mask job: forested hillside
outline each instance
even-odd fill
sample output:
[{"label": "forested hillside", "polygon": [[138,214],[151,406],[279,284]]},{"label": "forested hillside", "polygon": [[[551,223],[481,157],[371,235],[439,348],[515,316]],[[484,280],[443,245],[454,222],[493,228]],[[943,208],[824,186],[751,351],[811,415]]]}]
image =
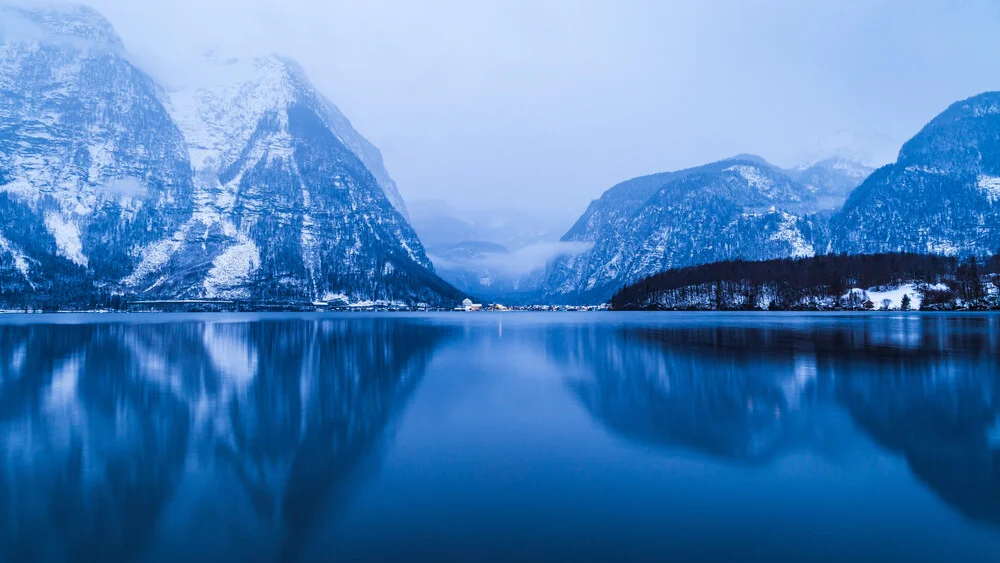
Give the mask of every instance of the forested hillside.
[{"label": "forested hillside", "polygon": [[962,261],[953,257],[899,253],[869,255],[828,255],[799,259],[779,259],[763,261],[729,261],[666,271],[646,278],[617,292],[612,299],[611,305],[614,310],[889,310],[898,309],[948,310],[963,309],[980,310],[1000,308],[1000,276],[1000,254],[983,261],[972,258]]}]

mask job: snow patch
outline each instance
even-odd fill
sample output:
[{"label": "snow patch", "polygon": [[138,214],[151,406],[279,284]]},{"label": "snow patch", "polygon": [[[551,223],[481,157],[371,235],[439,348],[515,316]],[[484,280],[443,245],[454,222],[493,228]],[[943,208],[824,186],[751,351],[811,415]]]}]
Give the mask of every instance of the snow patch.
[{"label": "snow patch", "polygon": [[926,243],[926,251],[928,254],[932,254],[944,256],[955,256],[959,254],[959,248],[952,240],[941,238],[929,237]]},{"label": "snow patch", "polygon": [[234,162],[247,144],[265,113],[272,111],[282,113],[294,99],[293,78],[287,66],[281,61],[272,57],[263,57],[247,61],[228,60],[214,65],[213,81],[205,87],[181,90],[171,93],[169,109],[188,143],[192,165],[196,170],[213,169],[217,171]]},{"label": "snow patch", "polygon": [[258,247],[250,240],[246,240],[227,249],[213,261],[213,266],[203,284],[208,298],[243,298],[248,297],[246,289],[242,286],[249,282],[252,275],[260,265],[260,256]]},{"label": "snow patch", "polygon": [[805,240],[801,230],[798,226],[798,217],[786,213],[782,213],[780,222],[777,231],[770,236],[769,240],[773,242],[784,242],[791,248],[790,257],[795,258],[803,258],[815,256],[815,248]]},{"label": "snow patch", "polygon": [[995,114],[1000,113],[1000,104],[992,103],[988,105],[983,104],[975,106],[973,109],[973,117],[981,117]]},{"label": "snow patch", "polygon": [[942,175],[946,173],[946,171],[940,167],[921,165],[910,165],[905,168],[906,171],[911,172],[916,172],[928,174]]},{"label": "snow patch", "polygon": [[30,265],[28,259],[21,250],[14,245],[0,233],[0,250],[11,254],[15,267],[30,285],[34,286],[29,277],[30,271]]},{"label": "snow patch", "polygon": [[851,289],[843,298],[849,298],[852,294],[857,296],[860,300],[869,300],[873,302],[877,310],[901,310],[903,296],[908,295],[910,299],[910,310],[920,310],[923,295],[922,291],[914,284],[905,284],[895,288],[887,288],[879,289],[871,288],[866,290],[858,288]]},{"label": "snow patch", "polygon": [[735,165],[723,170],[727,172],[735,172],[747,182],[749,186],[757,190],[764,195],[769,195],[773,194],[774,190],[773,184],[770,179],[763,175],[757,167],[746,165]]},{"label": "snow patch", "polygon": [[845,159],[838,159],[832,164],[831,169],[844,173],[846,176],[855,180],[864,180],[870,175],[871,169],[859,163]]},{"label": "snow patch", "polygon": [[167,239],[159,241],[148,246],[141,252],[142,260],[133,273],[123,280],[123,284],[130,287],[135,287],[146,277],[158,270],[168,262],[172,256],[180,248],[180,241]]},{"label": "snow patch", "polygon": [[88,267],[88,259],[83,252],[80,230],[77,224],[66,219],[59,213],[51,211],[46,214],[44,219],[47,230],[55,238],[58,254],[83,267]]},{"label": "snow patch", "polygon": [[977,184],[978,188],[992,204],[1000,200],[1000,177],[981,175],[978,177]]}]

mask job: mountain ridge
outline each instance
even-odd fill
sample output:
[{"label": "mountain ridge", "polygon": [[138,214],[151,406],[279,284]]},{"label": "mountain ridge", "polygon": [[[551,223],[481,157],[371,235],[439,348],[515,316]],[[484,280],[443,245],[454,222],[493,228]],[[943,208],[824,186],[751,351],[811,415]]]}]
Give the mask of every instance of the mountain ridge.
[{"label": "mountain ridge", "polygon": [[662,270],[732,258],[759,259],[787,256],[811,256],[827,246],[826,216],[829,205],[824,200],[829,186],[808,186],[792,178],[792,172],[772,165],[757,155],[743,154],[688,169],[643,176],[617,184],[592,203],[562,240],[594,243],[594,250],[579,255],[561,258],[549,266],[544,292],[547,299],[589,302],[606,300],[618,287]]}]

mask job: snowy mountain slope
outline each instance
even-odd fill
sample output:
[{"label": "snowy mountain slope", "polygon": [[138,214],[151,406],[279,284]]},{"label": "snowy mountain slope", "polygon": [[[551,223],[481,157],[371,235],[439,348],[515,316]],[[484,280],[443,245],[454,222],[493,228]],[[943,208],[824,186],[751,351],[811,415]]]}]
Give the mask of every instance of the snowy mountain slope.
[{"label": "snowy mountain slope", "polygon": [[337,107],[313,88],[303,70],[293,61],[275,56],[250,59],[224,58],[212,52],[205,58],[210,62],[215,79],[213,84],[170,93],[170,109],[191,147],[192,164],[198,169],[210,168],[215,163],[234,160],[237,155],[232,153],[246,143],[264,112],[290,103],[297,95],[302,94],[310,98],[323,122],[364,164],[376,179],[395,209],[407,218],[408,212],[395,184],[385,169],[380,151],[354,129],[350,122]]},{"label": "snowy mountain slope", "polygon": [[760,259],[784,256],[809,256],[825,246],[825,230],[821,218],[807,214],[817,209],[818,193],[790,178],[781,170],[752,155],[740,156],[692,169],[640,178],[615,186],[592,205],[562,240],[593,242],[595,247],[588,252],[558,260],[550,266],[545,291],[550,300],[603,301],[624,284],[666,269],[716,261],[728,258]]},{"label": "snowy mountain slope", "polygon": [[6,6],[0,7],[5,24],[0,42],[0,190],[44,219],[48,234],[56,240],[59,254],[104,279],[125,277],[137,261],[138,249],[174,230],[190,212],[193,184],[183,138],[161,103],[162,93],[156,83],[125,59],[121,43],[107,22],[90,9],[78,7],[45,8],[32,11]]},{"label": "snowy mountain slope", "polygon": [[462,297],[436,275],[405,215],[405,206],[383,166],[378,150],[356,132],[340,111],[316,91],[296,64],[274,56],[247,61],[217,61],[216,83],[196,90],[166,94],[155,81],[131,64],[111,25],[92,9],[75,7],[30,9],[4,6],[0,35],[0,191],[9,198],[8,208],[29,214],[34,224],[43,224],[47,242],[29,246],[16,244],[16,233],[1,232],[0,259],[33,286],[50,261],[46,244],[99,286],[121,289],[144,298],[214,298],[315,300],[330,295],[347,296],[348,300],[447,303]]},{"label": "snowy mountain slope", "polygon": [[0,302],[13,307],[22,307],[26,302],[16,299],[16,296],[39,291],[48,292],[57,289],[61,294],[82,297],[91,289],[87,282],[83,269],[69,260],[58,255],[57,241],[48,231],[43,219],[29,207],[11,198],[8,194],[0,192]]},{"label": "snowy mountain slope", "polygon": [[934,119],[902,147],[896,162],[878,169],[852,194],[842,210],[832,220],[832,249],[837,252],[860,253],[900,251],[921,252],[960,256],[989,254],[1000,248],[1000,198],[998,192],[1000,173],[1000,93],[988,92],[954,104]]},{"label": "snowy mountain slope", "polygon": [[[190,221],[173,238],[164,241],[128,282],[139,290],[197,296],[232,298],[260,297],[322,299],[328,295],[344,295],[361,301],[376,298],[394,300],[405,285],[449,290],[433,273],[419,241],[388,195],[401,202],[393,186],[381,185],[351,144],[370,160],[378,155],[331,103],[316,92],[296,64],[273,56],[246,61],[230,60],[218,62],[220,83],[205,88],[171,93],[170,110],[188,142],[196,180],[195,209]],[[180,277],[157,275],[164,263],[168,272],[184,272]],[[433,300],[431,293],[418,297]]]}]

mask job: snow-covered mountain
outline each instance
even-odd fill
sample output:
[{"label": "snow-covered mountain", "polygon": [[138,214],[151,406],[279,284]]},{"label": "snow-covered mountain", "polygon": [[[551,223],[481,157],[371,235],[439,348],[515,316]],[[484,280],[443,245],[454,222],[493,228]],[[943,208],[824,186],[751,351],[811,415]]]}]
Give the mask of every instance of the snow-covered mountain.
[{"label": "snow-covered mountain", "polygon": [[754,155],[741,155],[695,168],[636,178],[613,187],[591,205],[562,240],[594,243],[589,252],[559,259],[550,266],[545,288],[546,298],[557,301],[603,301],[623,285],[660,271],[732,258],[755,259],[810,256],[826,248],[826,222],[823,212],[828,195],[827,184],[807,185],[791,178],[787,172]]},{"label": "snow-covered mountain", "polygon": [[0,29],[0,193],[0,267],[6,281],[25,280],[32,288],[49,283],[49,270],[73,264],[96,284],[148,298],[333,299],[445,303],[462,297],[437,276],[407,218],[405,207],[377,149],[355,131],[344,115],[314,88],[295,63],[274,56],[245,61],[212,59],[214,83],[184,91],[168,92],[131,63],[113,28],[101,15],[86,7],[5,8]]},{"label": "snow-covered mountain", "polygon": [[832,250],[839,252],[860,253],[903,251],[952,255],[983,255],[1000,250],[1000,92],[989,92],[955,103],[934,119],[902,147],[896,162],[874,172],[850,197],[842,210],[833,219],[831,224]]},{"label": "snow-covered mountain", "polygon": [[867,254],[897,252],[984,257],[1000,248],[1000,92],[988,92],[951,105],[902,147],[896,162],[874,171],[843,157],[828,158],[812,165],[788,170],[777,169],[757,157],[743,155],[705,167],[638,178],[613,187],[593,204],[563,239],[595,242],[592,252],[557,261],[550,269],[545,291],[550,299],[602,301],[616,288],[662,270],[733,258],[756,259],[809,256],[815,253]]},{"label": "snow-covered mountain", "polygon": [[[371,169],[383,170],[378,152],[353,129],[336,107],[316,91],[296,64],[273,56],[249,61],[217,61],[219,83],[204,88],[171,93],[168,107],[188,143],[195,177],[194,213],[177,236],[163,240],[126,282],[136,287],[155,287],[158,282],[168,284],[171,295],[191,293],[211,297],[250,297],[254,290],[268,297],[308,297],[326,299],[345,294],[350,298],[394,299],[404,290],[437,283],[421,244],[403,216],[401,202],[393,184],[380,184]],[[191,272],[194,284],[174,272]],[[159,271],[165,264],[172,275],[164,279]]]},{"label": "snow-covered mountain", "polygon": [[21,221],[4,221],[2,250],[15,257],[23,276],[33,281],[46,275],[41,269],[50,250],[103,279],[119,279],[128,275],[137,261],[137,250],[173,233],[192,211],[193,182],[184,140],[162,103],[162,92],[152,79],[127,62],[121,42],[107,21],[87,7],[29,10],[6,6],[0,8],[0,17],[4,22],[0,44],[0,189],[7,194],[4,218],[19,214],[45,226],[34,245],[29,243]]}]

